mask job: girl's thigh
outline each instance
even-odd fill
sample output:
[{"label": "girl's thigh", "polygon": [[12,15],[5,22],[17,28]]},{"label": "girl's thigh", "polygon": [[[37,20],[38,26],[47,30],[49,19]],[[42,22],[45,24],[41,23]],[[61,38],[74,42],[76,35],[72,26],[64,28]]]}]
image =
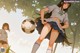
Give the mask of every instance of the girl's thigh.
[{"label": "girl's thigh", "polygon": [[46,23],[48,24],[45,24],[41,32],[40,37],[45,38],[49,32],[50,32],[51,28],[50,24]]}]

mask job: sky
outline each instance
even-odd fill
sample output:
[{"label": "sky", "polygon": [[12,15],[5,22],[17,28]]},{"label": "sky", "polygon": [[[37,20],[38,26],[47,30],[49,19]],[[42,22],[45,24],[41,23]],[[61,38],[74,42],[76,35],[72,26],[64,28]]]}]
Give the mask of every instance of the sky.
[{"label": "sky", "polygon": [[[21,28],[21,23],[22,25],[23,20],[28,19],[28,16],[25,16],[25,18],[22,14],[22,10],[18,9],[17,8],[16,12],[12,11],[9,13],[3,8],[0,8],[0,30],[3,24],[3,23],[7,22],[5,23],[9,23],[10,28],[10,32],[8,32],[8,39],[9,45],[10,45],[12,50],[16,53],[31,53],[32,47],[36,40],[38,39],[39,35],[36,29],[35,30],[33,33],[29,34],[24,33]],[[60,44],[58,44],[56,51],[56,53],[71,53],[71,51],[72,47],[70,46],[62,46],[61,42]],[[40,48],[38,49],[37,53],[46,53],[46,50],[48,46],[49,40],[45,39],[41,44]],[[74,53],[77,53],[75,52],[79,50],[75,48]]]}]

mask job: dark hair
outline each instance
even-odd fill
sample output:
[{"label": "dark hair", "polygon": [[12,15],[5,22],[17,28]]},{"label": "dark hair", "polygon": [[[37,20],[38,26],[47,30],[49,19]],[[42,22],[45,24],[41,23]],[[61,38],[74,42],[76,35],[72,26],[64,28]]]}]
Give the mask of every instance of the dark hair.
[{"label": "dark hair", "polygon": [[5,26],[7,26],[7,30],[9,30],[10,32],[9,25],[8,23],[4,23],[2,27],[3,30]]},{"label": "dark hair", "polygon": [[66,3],[70,4],[69,5],[67,9],[63,9],[66,13],[71,5],[71,3],[69,2],[64,2],[64,0],[60,0],[62,1],[56,6],[63,8],[63,5]]}]

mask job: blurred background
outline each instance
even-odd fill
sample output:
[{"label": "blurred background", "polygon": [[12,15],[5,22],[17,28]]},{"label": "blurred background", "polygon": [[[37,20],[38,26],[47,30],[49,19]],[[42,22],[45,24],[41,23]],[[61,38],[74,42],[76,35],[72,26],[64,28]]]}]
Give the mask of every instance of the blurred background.
[{"label": "blurred background", "polygon": [[[29,18],[34,20],[38,17],[40,16],[39,13],[40,9],[44,8],[45,7],[50,5],[57,4],[61,1],[59,0],[0,0],[0,29],[2,26],[2,24],[6,22],[9,23],[10,27],[10,32],[8,36],[9,45],[11,45],[11,49],[17,53],[31,53],[31,50],[34,43],[39,36],[39,35],[36,29],[35,30],[33,33],[29,34],[24,33],[21,28],[21,25],[24,20]],[[71,53],[73,47],[74,49],[75,47],[74,52],[75,53],[78,51],[79,51],[80,47],[80,2],[73,2],[71,7],[68,12],[69,16],[70,26],[67,30],[66,28],[66,33],[69,41],[72,43],[71,46],[66,46],[65,44],[64,48],[60,43],[60,47],[59,44],[56,50],[56,53],[61,53],[59,52],[63,53]],[[41,47],[40,48],[37,52],[38,53],[44,53],[46,51],[48,43],[48,41],[46,38],[42,43]],[[68,51],[69,49],[69,52]]]}]

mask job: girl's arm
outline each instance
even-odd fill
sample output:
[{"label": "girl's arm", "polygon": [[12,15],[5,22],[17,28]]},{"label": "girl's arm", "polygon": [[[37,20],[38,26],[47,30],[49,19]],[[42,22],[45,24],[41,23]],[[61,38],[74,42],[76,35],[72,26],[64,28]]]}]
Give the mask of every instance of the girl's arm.
[{"label": "girl's arm", "polygon": [[63,24],[62,28],[65,29],[69,27],[69,23],[68,14],[66,12],[64,20],[64,26]]},{"label": "girl's arm", "polygon": [[49,12],[49,14],[52,10],[53,12],[53,9],[57,8],[57,5],[50,5],[52,6],[48,6],[40,11],[42,24],[45,24],[47,22],[44,22],[44,15],[45,11]]},{"label": "girl's arm", "polygon": [[47,8],[45,8],[40,11],[40,12],[42,24],[45,24],[47,22],[44,22],[44,13],[50,9]]}]

